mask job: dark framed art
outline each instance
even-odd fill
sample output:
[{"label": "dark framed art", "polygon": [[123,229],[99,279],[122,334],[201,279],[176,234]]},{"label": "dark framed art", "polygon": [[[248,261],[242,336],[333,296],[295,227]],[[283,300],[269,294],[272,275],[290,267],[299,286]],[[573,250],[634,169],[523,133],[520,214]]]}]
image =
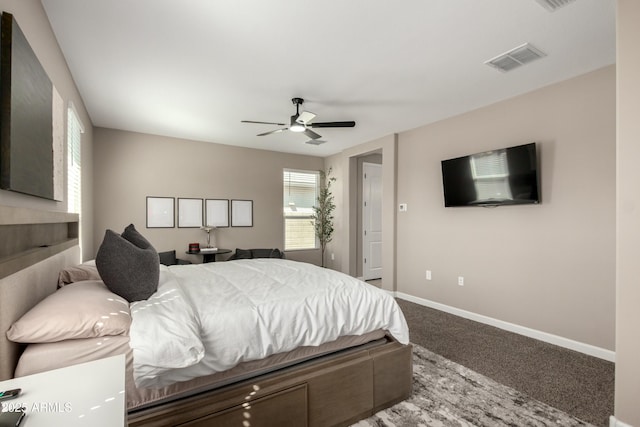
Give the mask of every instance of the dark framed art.
[{"label": "dark framed art", "polygon": [[60,176],[60,171],[54,171],[54,159],[62,154],[54,151],[60,150],[59,141],[54,145],[54,108],[59,114],[61,98],[54,95],[55,91],[52,83],[11,13],[2,12],[0,24],[0,164],[0,188],[53,200],[62,197],[54,182],[54,176]]}]

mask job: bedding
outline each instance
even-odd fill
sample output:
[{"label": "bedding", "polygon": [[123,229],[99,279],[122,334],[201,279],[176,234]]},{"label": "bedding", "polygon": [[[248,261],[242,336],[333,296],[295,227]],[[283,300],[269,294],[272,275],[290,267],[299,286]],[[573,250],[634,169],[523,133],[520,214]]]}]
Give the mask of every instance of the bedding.
[{"label": "bedding", "polygon": [[102,281],[93,280],[79,282],[67,285],[47,297],[26,313],[10,327],[6,334],[8,339],[14,342],[25,343],[43,343],[56,342],[71,339],[88,338],[128,334],[131,321],[129,305],[125,299],[109,291]]},{"label": "bedding", "polygon": [[71,339],[57,342],[45,343],[36,343],[28,345],[19,359],[15,372],[15,377],[19,377],[71,366],[117,355],[130,353],[129,340],[129,335],[117,335],[80,339]]},{"label": "bedding", "polygon": [[386,292],[339,272],[285,259],[266,258],[262,259],[242,259],[231,262],[161,267],[158,291],[147,300],[131,303],[130,345],[133,352],[133,376],[138,387],[159,387],[228,370],[241,363],[262,359],[303,346],[317,346],[344,336],[365,334],[382,328],[403,345],[409,341],[407,323],[394,299]]}]

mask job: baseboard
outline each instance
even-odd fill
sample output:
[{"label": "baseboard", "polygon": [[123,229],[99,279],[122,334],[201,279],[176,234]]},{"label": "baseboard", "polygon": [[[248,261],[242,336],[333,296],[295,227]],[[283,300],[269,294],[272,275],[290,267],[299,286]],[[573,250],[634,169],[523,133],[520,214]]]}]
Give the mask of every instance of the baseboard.
[{"label": "baseboard", "polygon": [[618,420],[613,416],[610,416],[610,418],[609,427],[632,427],[631,425]]},{"label": "baseboard", "polygon": [[[505,330],[576,351],[592,356],[612,362],[615,362],[615,352],[588,344],[529,328],[460,309],[400,292],[391,292],[395,297],[428,307],[432,308],[475,321],[486,324]],[[626,427],[623,423],[617,427]]]}]

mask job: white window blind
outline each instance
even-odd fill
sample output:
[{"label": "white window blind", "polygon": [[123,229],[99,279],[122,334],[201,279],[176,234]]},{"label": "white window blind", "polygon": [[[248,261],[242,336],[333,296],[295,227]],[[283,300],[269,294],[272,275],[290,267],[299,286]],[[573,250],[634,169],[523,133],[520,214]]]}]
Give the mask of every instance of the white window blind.
[{"label": "white window blind", "polygon": [[283,170],[283,209],[285,225],[285,241],[284,250],[316,249],[317,245],[315,233],[315,225],[312,217],[313,213],[313,207],[316,203],[318,193],[319,173],[314,171]]},{"label": "white window blind", "polygon": [[68,212],[77,213],[81,213],[81,145],[82,133],[84,133],[84,129],[72,104],[68,109],[67,136],[67,208]]}]

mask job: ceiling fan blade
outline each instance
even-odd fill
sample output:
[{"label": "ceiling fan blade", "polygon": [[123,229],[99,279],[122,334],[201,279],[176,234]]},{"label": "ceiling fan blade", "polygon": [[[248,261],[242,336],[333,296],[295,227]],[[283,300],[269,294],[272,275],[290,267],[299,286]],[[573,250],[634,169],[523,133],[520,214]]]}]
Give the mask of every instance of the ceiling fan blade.
[{"label": "ceiling fan blade", "polygon": [[288,128],[282,128],[284,129],[279,129],[259,134],[256,136],[264,136],[276,133],[279,133],[288,130]]},{"label": "ceiling fan blade", "polygon": [[316,116],[314,113],[306,111],[302,111],[304,112],[300,113],[296,120],[296,122],[301,124],[308,125],[310,121],[314,119]]},{"label": "ceiling fan blade", "polygon": [[304,134],[311,138],[312,139],[317,139],[321,138],[321,135],[318,134],[309,129],[305,129]]},{"label": "ceiling fan blade", "polygon": [[316,128],[324,128],[345,127],[354,127],[355,125],[355,121],[341,121],[339,122],[324,122],[314,123],[308,124],[309,127]]},{"label": "ceiling fan blade", "polygon": [[258,121],[254,121],[242,120],[241,123],[245,123],[262,124],[268,124],[273,125],[284,126],[287,124],[282,123],[266,122]]}]

